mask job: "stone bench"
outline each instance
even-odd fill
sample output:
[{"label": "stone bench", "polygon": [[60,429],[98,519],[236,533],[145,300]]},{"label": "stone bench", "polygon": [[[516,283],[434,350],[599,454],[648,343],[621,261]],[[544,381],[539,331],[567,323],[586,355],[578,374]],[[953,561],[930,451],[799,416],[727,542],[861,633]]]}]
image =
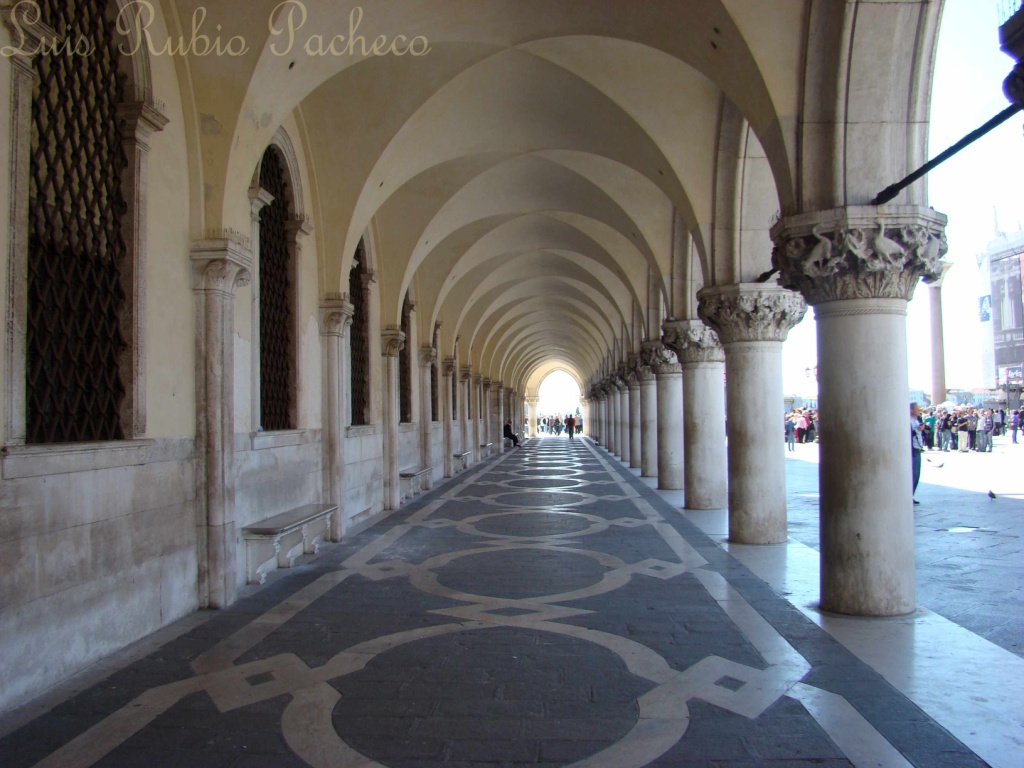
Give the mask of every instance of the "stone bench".
[{"label": "stone bench", "polygon": [[490,456],[492,453],[493,445],[492,441],[481,445],[480,446],[480,453],[482,457]]},{"label": "stone bench", "polygon": [[340,513],[337,505],[308,504],[266,519],[242,529],[241,534],[246,543],[246,561],[247,582],[251,584],[262,584],[271,570],[291,567],[297,557],[303,554],[315,554],[323,542],[331,539],[332,531],[341,529],[333,518]]},{"label": "stone bench", "polygon": [[470,451],[460,453],[454,453],[453,456],[455,460],[455,466],[454,468],[456,473],[466,470],[469,466],[469,463],[472,452]]},{"label": "stone bench", "polygon": [[399,475],[403,499],[410,499],[431,488],[431,481],[432,467],[422,468],[408,468],[400,471]]}]

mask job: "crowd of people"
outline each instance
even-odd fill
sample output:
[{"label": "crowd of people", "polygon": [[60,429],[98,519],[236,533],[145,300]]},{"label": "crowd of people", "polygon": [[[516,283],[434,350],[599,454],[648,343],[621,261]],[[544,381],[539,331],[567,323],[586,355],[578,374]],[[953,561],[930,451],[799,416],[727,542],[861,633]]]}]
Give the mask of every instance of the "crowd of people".
[{"label": "crowd of people", "polygon": [[552,434],[560,436],[564,431],[572,440],[576,434],[582,433],[583,423],[582,416],[571,414],[567,414],[564,418],[560,416],[548,417],[543,417],[539,419],[538,428],[538,432]]},{"label": "crowd of people", "polygon": [[816,409],[801,409],[795,408],[785,415],[785,437],[788,450],[795,451],[795,443],[816,443],[818,431],[818,413]]},{"label": "crowd of people", "polygon": [[977,408],[965,406],[953,409],[935,408],[923,410],[921,416],[922,427],[921,436],[925,450],[970,452],[992,452],[992,437],[1009,434],[1013,443],[1017,443],[1018,432],[1021,428],[1022,412],[1015,409],[1007,413],[1005,409]]}]

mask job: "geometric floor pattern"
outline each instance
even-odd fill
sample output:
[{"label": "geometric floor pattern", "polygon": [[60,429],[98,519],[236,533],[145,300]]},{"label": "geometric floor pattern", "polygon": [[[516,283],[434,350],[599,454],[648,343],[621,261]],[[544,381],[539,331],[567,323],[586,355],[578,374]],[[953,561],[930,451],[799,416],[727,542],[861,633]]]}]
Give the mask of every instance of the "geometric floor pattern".
[{"label": "geometric floor pattern", "polygon": [[0,740],[0,764],[6,768],[116,766],[391,768],[554,765],[630,768],[634,766],[984,766],[983,761],[588,440],[540,439],[470,470],[228,609]]}]

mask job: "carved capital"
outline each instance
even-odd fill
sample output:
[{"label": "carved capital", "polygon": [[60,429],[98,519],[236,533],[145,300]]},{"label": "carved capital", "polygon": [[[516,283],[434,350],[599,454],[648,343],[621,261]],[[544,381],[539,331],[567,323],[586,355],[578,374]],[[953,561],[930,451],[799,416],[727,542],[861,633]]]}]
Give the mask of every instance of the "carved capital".
[{"label": "carved capital", "polygon": [[472,377],[472,371],[471,367],[467,365],[462,367],[460,371],[460,381],[465,382],[469,382]]},{"label": "carved capital", "polygon": [[287,233],[292,242],[301,243],[302,238],[311,234],[314,230],[311,219],[305,215],[297,215],[286,222],[285,227]]},{"label": "carved capital", "polygon": [[252,261],[252,254],[236,242],[229,240],[205,240],[194,243],[190,259],[192,264],[193,286],[195,291],[220,293],[233,296],[236,288],[248,285],[251,279]]},{"label": "carved capital", "polygon": [[446,358],[442,363],[442,374],[446,377],[450,377],[454,375],[456,363],[454,358]]},{"label": "carved capital", "polygon": [[645,367],[656,375],[660,373],[671,373],[681,371],[676,354],[672,350],[667,348],[659,341],[642,342],[640,355],[641,369]]},{"label": "carved capital", "polygon": [[124,139],[133,140],[142,144],[154,133],[160,132],[169,124],[169,120],[153,102],[128,102],[117,105],[117,115],[119,131]]},{"label": "carved capital", "polygon": [[406,337],[404,332],[396,328],[388,328],[383,331],[381,336],[382,340],[382,357],[397,357],[401,351],[405,348],[405,343]]},{"label": "carved capital", "polygon": [[354,312],[354,306],[349,302],[343,299],[324,301],[319,308],[319,323],[321,336],[335,336],[344,337],[352,323]]},{"label": "carved capital", "polygon": [[421,347],[420,352],[420,363],[422,367],[430,367],[437,363],[438,357],[437,350],[432,347]]},{"label": "carved capital", "polygon": [[699,321],[669,319],[662,326],[662,343],[674,351],[683,365],[699,363],[724,363],[724,352],[716,332]]},{"label": "carved capital", "polygon": [[943,266],[942,258],[948,250],[945,234],[946,217],[928,207],[887,205],[883,206],[853,206],[787,217],[772,227],[771,236],[774,243],[773,266],[780,271],[780,285],[800,292],[811,305],[840,300],[878,298],[910,300],[920,278],[928,282],[941,278]]},{"label": "carved capital", "polygon": [[698,314],[705,323],[716,331],[722,343],[765,341],[780,342],[784,341],[790,329],[802,320],[808,306],[799,294],[774,285],[753,283],[710,287],[698,292]]}]

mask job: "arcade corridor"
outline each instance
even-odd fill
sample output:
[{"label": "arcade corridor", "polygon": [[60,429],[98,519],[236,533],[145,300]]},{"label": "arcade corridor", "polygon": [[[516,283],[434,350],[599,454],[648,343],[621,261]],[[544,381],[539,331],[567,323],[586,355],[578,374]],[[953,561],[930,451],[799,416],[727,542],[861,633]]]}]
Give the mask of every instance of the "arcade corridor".
[{"label": "arcade corridor", "polygon": [[569,764],[618,768],[637,766],[857,765],[982,766],[986,764],[918,706],[836,641],[591,441],[541,438],[465,472],[380,522],[244,596],[233,607],[181,625],[188,630],[0,739],[0,763],[9,768],[103,766],[330,766],[334,768]]}]

